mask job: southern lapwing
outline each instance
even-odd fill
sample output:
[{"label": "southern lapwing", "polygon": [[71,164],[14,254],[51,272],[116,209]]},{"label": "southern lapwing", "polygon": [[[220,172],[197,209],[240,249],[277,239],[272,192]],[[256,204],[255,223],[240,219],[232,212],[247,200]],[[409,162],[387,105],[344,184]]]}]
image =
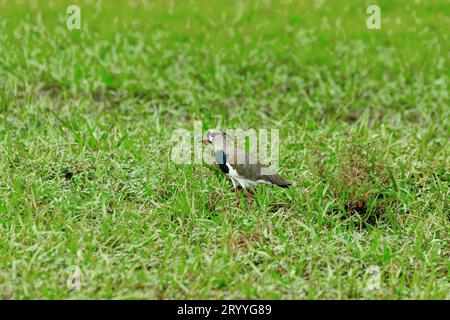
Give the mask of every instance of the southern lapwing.
[{"label": "southern lapwing", "polygon": [[236,197],[236,207],[239,206],[238,186],[241,186],[250,206],[254,200],[247,191],[248,187],[260,184],[273,184],[285,188],[289,187],[291,183],[283,178],[275,172],[260,164],[255,157],[242,150],[235,148],[234,141],[227,139],[228,135],[222,131],[214,129],[207,132],[206,136],[203,138],[202,142],[211,144],[214,148],[215,160],[222,172],[231,179]]}]

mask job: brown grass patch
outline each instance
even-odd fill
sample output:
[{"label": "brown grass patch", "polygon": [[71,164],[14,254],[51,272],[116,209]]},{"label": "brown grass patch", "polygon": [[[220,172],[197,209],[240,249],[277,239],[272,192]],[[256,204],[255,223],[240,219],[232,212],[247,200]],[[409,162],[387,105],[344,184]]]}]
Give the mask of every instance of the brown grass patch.
[{"label": "brown grass patch", "polygon": [[396,187],[388,166],[383,162],[381,149],[369,143],[364,144],[352,139],[347,145],[341,156],[335,155],[336,159],[332,162],[329,157],[324,153],[316,152],[316,165],[317,173],[322,180],[329,185],[330,196],[338,200],[332,211],[344,213],[347,217],[358,215],[365,223],[375,223],[380,217],[381,219],[388,208],[396,205],[397,200],[394,195]]}]

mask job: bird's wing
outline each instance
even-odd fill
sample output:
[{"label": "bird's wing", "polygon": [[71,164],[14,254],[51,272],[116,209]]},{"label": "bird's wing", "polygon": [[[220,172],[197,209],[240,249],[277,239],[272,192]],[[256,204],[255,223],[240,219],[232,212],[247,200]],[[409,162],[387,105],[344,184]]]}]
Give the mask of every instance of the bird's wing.
[{"label": "bird's wing", "polygon": [[272,170],[262,165],[257,161],[255,157],[251,155],[240,149],[230,150],[229,152],[228,163],[236,170],[238,174],[244,178],[249,180],[256,181],[262,180],[283,187],[288,187],[291,183],[283,178]]}]

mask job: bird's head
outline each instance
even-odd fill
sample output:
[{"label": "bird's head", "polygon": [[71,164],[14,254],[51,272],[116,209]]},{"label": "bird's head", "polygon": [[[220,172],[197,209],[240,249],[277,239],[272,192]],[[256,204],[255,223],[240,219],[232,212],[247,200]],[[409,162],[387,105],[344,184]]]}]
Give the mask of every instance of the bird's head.
[{"label": "bird's head", "polygon": [[218,143],[222,144],[223,143],[225,142],[227,135],[226,133],[220,130],[216,129],[211,129],[213,130],[209,130],[203,138],[202,141],[204,143],[210,143],[214,145]]}]

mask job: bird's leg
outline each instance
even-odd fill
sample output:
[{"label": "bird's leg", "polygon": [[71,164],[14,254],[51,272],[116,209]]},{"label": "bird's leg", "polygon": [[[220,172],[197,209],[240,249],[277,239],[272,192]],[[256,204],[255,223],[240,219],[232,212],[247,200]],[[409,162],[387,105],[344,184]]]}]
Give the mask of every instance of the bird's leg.
[{"label": "bird's leg", "polygon": [[251,205],[252,205],[253,201],[253,199],[245,188],[243,188],[245,196],[247,197],[248,204]]},{"label": "bird's leg", "polygon": [[233,186],[234,190],[235,190],[236,199],[235,203],[237,208],[239,205],[239,201],[238,186],[237,182],[232,178],[231,179]]}]

